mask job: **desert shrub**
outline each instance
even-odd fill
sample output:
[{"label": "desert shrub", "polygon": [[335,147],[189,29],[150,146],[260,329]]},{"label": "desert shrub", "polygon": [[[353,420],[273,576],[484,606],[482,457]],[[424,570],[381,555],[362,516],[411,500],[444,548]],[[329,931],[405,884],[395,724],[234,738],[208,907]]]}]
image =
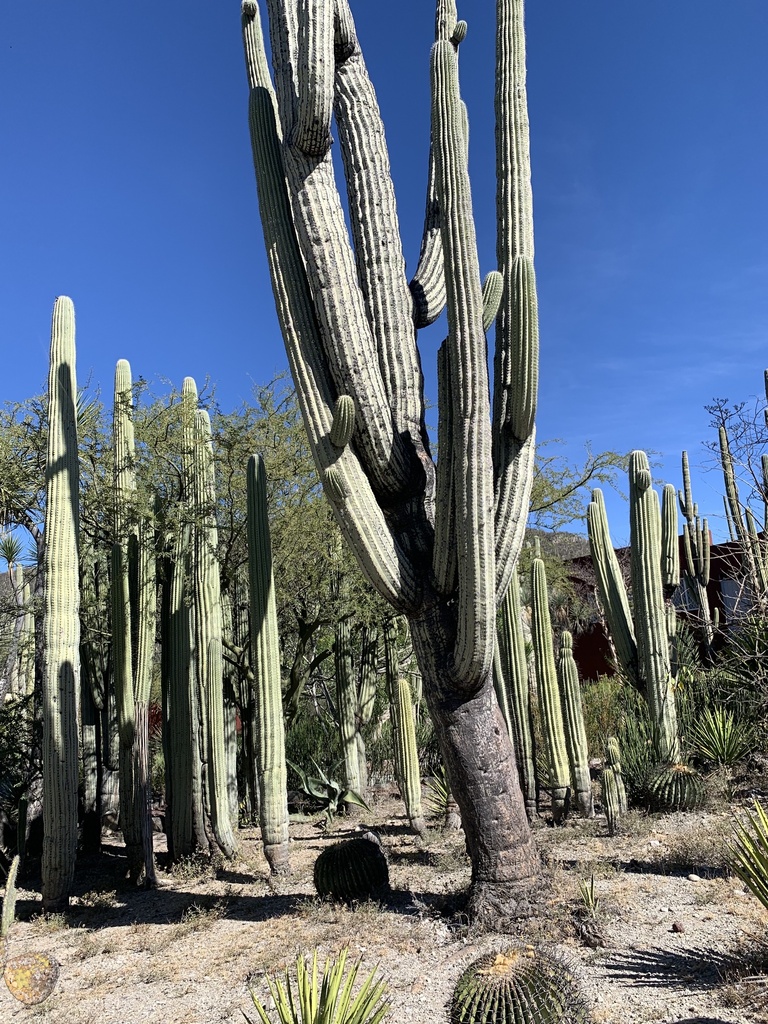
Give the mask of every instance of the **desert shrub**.
[{"label": "desert shrub", "polygon": [[[313,762],[326,772],[331,771],[343,758],[337,726],[318,715],[312,715],[305,712],[299,714],[287,731],[285,739],[286,760],[306,770],[311,770]],[[301,780],[294,770],[288,767],[288,789],[297,789],[301,787]]]},{"label": "desert shrub", "polygon": [[617,734],[624,710],[623,691],[628,685],[621,676],[600,676],[596,679],[586,682],[582,688],[582,706],[589,750],[593,756],[602,756],[606,737]]}]

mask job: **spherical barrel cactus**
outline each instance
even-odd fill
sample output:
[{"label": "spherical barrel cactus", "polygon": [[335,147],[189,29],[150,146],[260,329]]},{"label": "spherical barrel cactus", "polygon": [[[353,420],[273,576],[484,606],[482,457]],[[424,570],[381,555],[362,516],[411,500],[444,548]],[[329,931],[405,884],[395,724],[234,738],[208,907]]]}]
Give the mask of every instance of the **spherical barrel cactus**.
[{"label": "spherical barrel cactus", "polygon": [[325,849],[316,860],[314,868],[314,885],[320,896],[348,902],[373,898],[386,892],[389,888],[389,876],[387,859],[381,846],[375,839],[362,836],[335,844]]},{"label": "spherical barrel cactus", "polygon": [[550,1024],[584,1024],[589,1016],[586,1004],[572,970],[566,961],[551,952],[526,946],[509,949],[503,952],[486,954],[471,964],[458,980],[453,993],[450,1012],[451,1024]]},{"label": "spherical barrel cactus", "polygon": [[661,764],[652,773],[648,783],[648,792],[652,810],[666,812],[697,810],[705,801],[705,787],[703,778],[693,767],[681,762]]}]

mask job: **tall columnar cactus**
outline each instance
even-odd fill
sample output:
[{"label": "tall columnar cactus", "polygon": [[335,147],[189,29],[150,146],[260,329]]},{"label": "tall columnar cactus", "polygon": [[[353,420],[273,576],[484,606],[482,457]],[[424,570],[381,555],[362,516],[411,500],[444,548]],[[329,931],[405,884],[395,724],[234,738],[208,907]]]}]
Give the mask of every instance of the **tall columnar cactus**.
[{"label": "tall columnar cactus", "polygon": [[532,642],[536,681],[541,715],[543,736],[549,775],[548,783],[551,794],[553,819],[556,824],[562,821],[569,809],[571,780],[562,711],[553,646],[553,636],[548,601],[548,592],[544,562],[540,557],[534,557],[531,568]]},{"label": "tall columnar cactus", "polygon": [[588,529],[591,552],[600,594],[620,665],[629,679],[644,695],[649,706],[655,737],[656,754],[659,759],[675,761],[679,758],[679,741],[669,641],[670,624],[668,603],[665,598],[662,562],[662,525],[658,496],[653,487],[648,461],[644,451],[631,452],[629,464],[633,619],[625,586],[611,542],[602,494],[596,489],[588,509]]},{"label": "tall columnar cactus", "polygon": [[397,760],[401,767],[401,776],[398,780],[409,820],[414,831],[420,835],[426,833],[426,824],[423,817],[421,799],[421,781],[412,693],[409,682],[401,677],[397,682],[398,700],[397,728],[394,739],[398,749]]},{"label": "tall columnar cactus", "polygon": [[202,723],[201,749],[204,759],[204,781],[214,838],[221,852],[230,859],[234,854],[236,845],[230,818],[225,742],[223,676],[223,625],[218,554],[218,532],[215,513],[216,501],[214,462],[210,420],[206,410],[196,410],[194,422],[194,461],[193,492],[195,541],[194,566],[195,637],[197,681]]},{"label": "tall columnar cactus", "polygon": [[513,731],[513,741],[527,814],[531,821],[535,816],[537,811],[537,795],[534,734],[530,703],[528,661],[523,631],[519,576],[515,570],[511,577],[509,586],[501,607],[499,642],[504,680]]},{"label": "tall columnar cactus", "polygon": [[260,819],[264,851],[273,874],[289,871],[289,851],[286,762],[279,651],[271,546],[267,510],[266,477],[262,457],[250,456],[247,468],[248,540],[251,606],[252,660],[257,708],[258,736],[258,764],[260,799]]},{"label": "tall columnar cactus", "polygon": [[628,801],[623,776],[619,740],[614,736],[610,736],[606,741],[605,755],[604,762],[606,767],[612,769],[615,777],[618,796],[619,809],[621,814],[627,813],[628,809]]},{"label": "tall columnar cactus", "polygon": [[576,802],[583,817],[592,817],[594,812],[589,762],[589,752],[583,714],[578,670],[573,654],[573,642],[571,632],[563,631],[560,638],[560,645],[557,669],[559,682],[567,751],[574,785]]},{"label": "tall columnar cactus", "polygon": [[43,906],[46,912],[57,912],[67,907],[74,872],[77,840],[78,743],[78,710],[80,669],[79,574],[79,468],[76,406],[77,394],[75,363],[75,320],[73,302],[65,296],[57,298],[53,308],[48,386],[48,435],[46,467],[44,640],[43,645],[43,812],[44,834],[42,862]]},{"label": "tall columnar cactus", "polygon": [[350,644],[350,624],[349,617],[343,617],[335,625],[334,657],[337,703],[337,711],[342,752],[344,759],[344,782],[346,788],[360,794],[362,788],[360,775],[357,736],[357,681],[354,674]]},{"label": "tall columnar cactus", "polygon": [[647,457],[643,451],[633,451],[630,456],[629,471],[630,493],[630,531],[633,598],[638,649],[638,662],[656,734],[655,741],[659,759],[677,761],[680,755],[675,698],[669,650],[667,616],[661,569],[661,527],[658,495],[654,489]]},{"label": "tall columnar cactus", "polygon": [[[315,462],[343,534],[375,588],[409,621],[428,703],[453,790],[459,802],[473,866],[472,912],[482,910],[484,889],[500,893],[538,870],[509,740],[493,693],[492,666],[497,602],[505,592],[521,546],[532,477],[538,354],[522,0],[498,0],[496,81],[498,269],[483,300],[467,165],[467,126],[459,89],[458,47],[465,34],[453,0],[438,0],[431,66],[433,192],[425,231],[439,230],[449,332],[439,357],[439,462],[434,466],[424,425],[425,407],[416,332],[423,319],[407,281],[384,131],[347,0],[267,0],[275,83],[270,79],[256,0],[243,0],[243,26],[250,95],[250,126],[262,224],[280,322]],[[346,182],[351,233],[335,182],[330,143],[332,114]],[[347,395],[355,407],[354,430],[347,440],[332,429],[338,397]],[[491,415],[485,327],[496,323],[493,410]]]},{"label": "tall columnar cactus", "polygon": [[683,541],[685,560],[685,572],[689,589],[693,596],[697,606],[703,634],[705,650],[710,652],[714,638],[714,629],[707,591],[710,574],[710,534],[707,520],[699,518],[698,507],[693,500],[687,451],[682,452],[682,466],[683,488],[678,494],[680,509],[685,521],[683,525]]},{"label": "tall columnar cactus", "polygon": [[357,719],[358,725],[356,734],[358,753],[358,768],[360,775],[360,792],[364,797],[368,786],[367,755],[363,730],[371,721],[375,707],[377,683],[378,636],[374,628],[364,627],[362,632],[360,664],[358,686],[358,710]]}]

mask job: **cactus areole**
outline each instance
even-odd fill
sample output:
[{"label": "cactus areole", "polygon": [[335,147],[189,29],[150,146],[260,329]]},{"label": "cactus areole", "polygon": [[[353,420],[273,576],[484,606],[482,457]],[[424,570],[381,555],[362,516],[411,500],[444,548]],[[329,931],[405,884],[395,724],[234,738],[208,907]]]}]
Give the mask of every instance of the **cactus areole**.
[{"label": "cactus areole", "polygon": [[[455,0],[438,0],[431,60],[432,138],[423,242],[415,276],[408,282],[381,115],[359,44],[348,0],[266,0],[274,80],[267,64],[259,2],[243,0],[242,23],[250,95],[249,121],[261,219],[279,320],[315,461],[342,533],[377,591],[408,618],[428,704],[466,833],[472,868],[471,914],[477,917],[513,914],[523,885],[538,869],[509,738],[494,694],[492,672],[497,604],[505,593],[522,544],[533,468],[538,346],[522,0],[498,0],[496,41],[497,269],[485,289],[481,281],[467,165],[467,115],[459,90],[459,30]],[[449,330],[438,357],[438,461],[433,460],[427,435],[417,328],[434,320],[445,305]],[[331,136],[338,140],[351,228],[348,232],[330,150]],[[490,394],[486,334],[495,325],[494,387]]]}]

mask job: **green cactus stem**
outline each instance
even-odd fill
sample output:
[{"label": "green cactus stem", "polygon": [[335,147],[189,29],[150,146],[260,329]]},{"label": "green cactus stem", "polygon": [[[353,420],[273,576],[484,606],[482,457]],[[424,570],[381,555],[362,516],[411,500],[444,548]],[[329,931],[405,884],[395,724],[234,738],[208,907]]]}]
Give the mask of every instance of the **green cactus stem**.
[{"label": "green cactus stem", "polygon": [[571,792],[571,779],[563,718],[553,646],[553,638],[548,599],[548,591],[544,561],[539,557],[534,557],[531,566],[532,641],[535,672],[542,722],[542,729],[549,776],[548,785],[551,795],[553,819],[556,825],[563,821],[568,812]]},{"label": "green cactus stem", "polygon": [[538,804],[535,765],[535,744],[530,702],[528,662],[522,624],[522,613],[519,577],[516,570],[511,577],[509,586],[501,607],[499,642],[502,665],[513,729],[512,737],[526,810],[529,820],[534,820]]},{"label": "green cactus stem", "polygon": [[689,591],[693,596],[697,607],[703,635],[704,651],[707,656],[711,656],[714,634],[714,628],[707,590],[710,573],[710,539],[708,521],[699,517],[697,505],[693,501],[687,451],[682,451],[682,466],[683,488],[678,494],[680,509],[685,520],[683,527],[683,544],[685,559],[685,576]]},{"label": "green cactus stem", "polygon": [[626,814],[628,810],[628,801],[624,782],[621,762],[619,741],[615,736],[611,736],[606,740],[605,761],[605,766],[609,767],[613,770],[618,791],[619,810],[621,814]]},{"label": "green cactus stem", "polygon": [[589,818],[594,816],[594,811],[589,764],[589,754],[583,714],[578,670],[573,654],[573,641],[570,632],[564,630],[560,638],[560,647],[557,669],[565,731],[565,738],[574,786],[575,800],[582,817]]},{"label": "green cactus stem", "polygon": [[262,457],[254,455],[249,458],[247,468],[248,538],[253,670],[258,729],[258,767],[260,798],[260,818],[264,851],[273,875],[290,871],[288,826],[287,779],[279,649],[270,535],[267,513],[266,476]]},{"label": "green cactus stem", "polygon": [[426,824],[422,814],[421,783],[412,695],[410,685],[406,679],[400,678],[398,682],[398,704],[397,727],[395,735],[395,742],[399,751],[396,759],[401,767],[400,787],[406,810],[412,829],[419,835],[426,834]]},{"label": "green cactus stem", "polygon": [[[353,670],[352,657],[350,645],[350,626],[349,617],[344,617],[335,625],[334,659],[336,686],[338,725],[344,762],[344,782],[347,789],[359,794],[362,790],[362,781],[360,776],[357,735],[357,683]],[[346,810],[351,811],[351,803]]]},{"label": "green cactus stem", "polygon": [[78,708],[80,665],[79,574],[79,468],[76,406],[77,394],[75,363],[75,315],[71,299],[59,296],[53,308],[48,386],[48,436],[45,481],[46,488],[44,577],[45,581],[43,657],[43,814],[42,894],[44,911],[54,913],[67,908],[74,872],[77,842],[78,741]]},{"label": "green cactus stem", "polygon": [[614,767],[607,765],[603,768],[602,781],[602,792],[604,809],[606,817],[609,835],[614,836],[617,832],[621,816],[624,812],[622,806],[621,790],[619,785],[620,775]]}]

